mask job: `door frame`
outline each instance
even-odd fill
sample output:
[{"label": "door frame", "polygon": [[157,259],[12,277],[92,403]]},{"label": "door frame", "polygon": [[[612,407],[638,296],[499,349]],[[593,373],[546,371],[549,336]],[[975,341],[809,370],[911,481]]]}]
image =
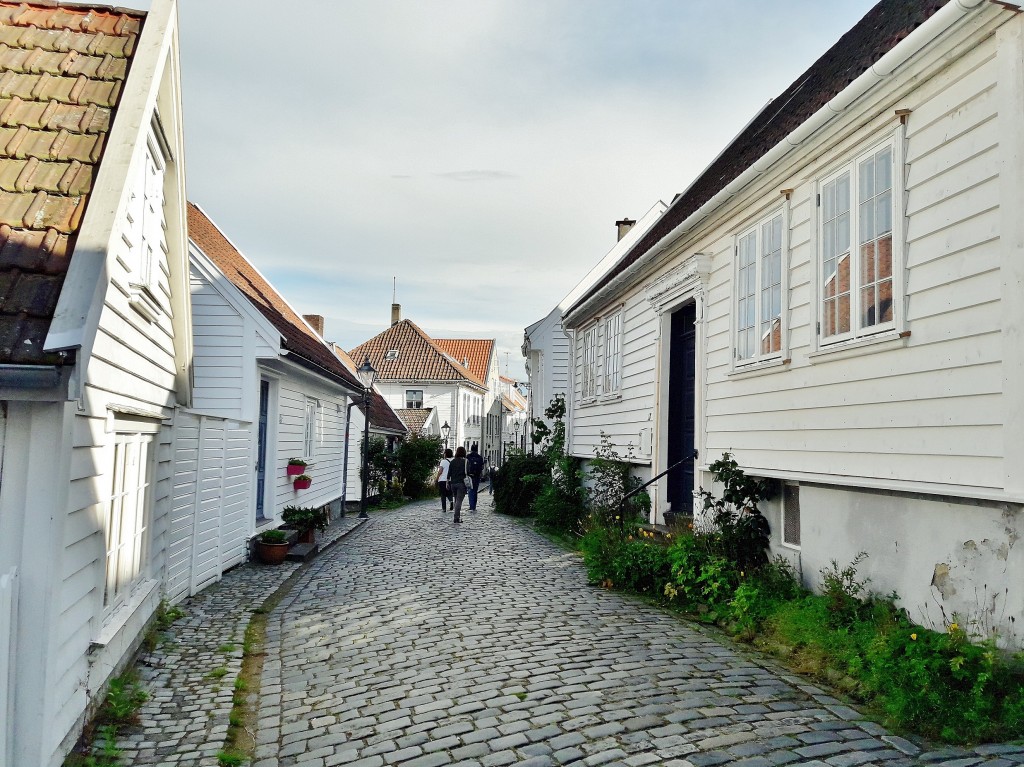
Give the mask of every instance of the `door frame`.
[{"label": "door frame", "polygon": [[[274,469],[277,457],[279,409],[279,378],[263,370],[258,370],[256,381],[255,408],[252,435],[253,455],[252,492],[253,504],[250,519],[253,529],[274,520],[276,516]],[[264,381],[268,383],[268,401],[266,443],[266,469],[263,493],[263,509],[264,515],[261,519],[256,516],[259,489],[258,474],[259,448],[259,394],[261,386]]]},{"label": "door frame", "polygon": [[[700,454],[694,468],[695,495],[701,480],[700,472],[706,471],[706,390],[707,295],[712,263],[712,256],[696,253],[681,261],[674,267],[646,285],[645,290],[647,299],[658,317],[659,328],[656,348],[655,435],[652,459],[652,476],[668,469],[669,390],[669,378],[671,367],[671,336],[672,314],[689,302],[695,305],[695,330],[694,401],[695,445]],[[652,486],[651,522],[664,524],[664,511],[669,511],[667,478],[663,477]]]}]

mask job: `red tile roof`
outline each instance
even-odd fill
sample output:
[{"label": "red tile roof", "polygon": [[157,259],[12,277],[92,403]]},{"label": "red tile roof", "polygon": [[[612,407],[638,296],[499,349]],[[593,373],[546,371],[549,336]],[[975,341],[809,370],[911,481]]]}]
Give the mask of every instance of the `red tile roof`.
[{"label": "red tile roof", "polygon": [[144,19],[146,14],[89,6],[0,2],[0,363],[57,364],[70,360],[66,355],[42,351],[74,249],[75,241]]},{"label": "red tile roof", "polygon": [[[454,362],[422,329],[406,318],[349,352],[351,359],[361,365],[367,356],[383,381],[459,382],[485,388],[485,384],[474,376],[470,370]],[[397,355],[388,353],[397,351]]]},{"label": "red tile roof", "polygon": [[[370,414],[370,422],[372,427],[403,433],[407,432],[404,420],[398,414],[376,390],[371,393]],[[357,366],[348,354],[335,343],[330,344],[333,351],[352,374],[356,375]],[[359,408],[362,413],[363,408],[360,404]]]},{"label": "red tile roof", "polygon": [[429,418],[434,409],[432,408],[404,408],[394,410],[398,416],[403,422],[410,433],[415,434],[421,434],[424,426]]},{"label": "red tile roof", "polygon": [[495,339],[433,339],[435,344],[458,363],[468,362],[468,368],[475,378],[482,382],[487,382],[495,345]]},{"label": "red tile roof", "polygon": [[331,349],[288,304],[273,287],[231,243],[221,231],[198,206],[190,202],[187,211],[189,237],[220,270],[273,325],[283,336],[282,349],[290,353],[301,364],[317,373],[356,390],[362,391],[362,386]]},{"label": "red tile roof", "polygon": [[947,0],[882,0],[806,71],[754,118],[686,191],[676,198],[665,213],[618,263],[567,310],[567,314],[599,291],[638,260],[675,228],[796,129],[945,4]]}]

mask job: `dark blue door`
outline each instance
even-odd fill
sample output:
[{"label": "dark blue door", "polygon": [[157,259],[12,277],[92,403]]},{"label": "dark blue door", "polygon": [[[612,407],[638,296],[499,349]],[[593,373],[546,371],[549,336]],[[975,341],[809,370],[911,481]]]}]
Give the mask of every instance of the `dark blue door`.
[{"label": "dark blue door", "polygon": [[257,486],[256,513],[257,519],[264,519],[264,492],[266,473],[267,434],[269,402],[269,381],[261,381],[260,386],[259,416],[258,427]]},{"label": "dark blue door", "polygon": [[[691,303],[671,314],[668,427],[668,467],[691,455],[695,444],[695,408],[696,312],[695,304]],[[669,502],[674,513],[692,514],[693,504],[692,494],[694,487],[694,460],[686,460],[683,465],[670,472],[667,485]]]}]

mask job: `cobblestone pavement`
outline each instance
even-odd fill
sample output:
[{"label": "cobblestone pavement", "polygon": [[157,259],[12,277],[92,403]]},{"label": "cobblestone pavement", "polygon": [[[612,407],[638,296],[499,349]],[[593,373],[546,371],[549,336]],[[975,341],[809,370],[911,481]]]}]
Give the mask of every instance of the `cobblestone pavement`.
[{"label": "cobblestone pavement", "polygon": [[[180,604],[186,615],[172,624],[159,646],[141,656],[137,669],[150,697],[141,709],[139,725],[123,733],[118,743],[125,765],[176,765],[180,767],[217,767],[217,752],[223,749],[231,710],[234,683],[241,668],[243,636],[254,608],[258,607],[282,585],[301,565],[287,562],[272,568],[252,563],[237,567],[225,574],[221,581]],[[346,535],[364,522],[351,515],[335,521],[319,538],[322,548]]]},{"label": "cobblestone pavement", "polygon": [[538,767],[561,764],[693,767],[726,763],[754,767],[789,764],[849,766],[933,764],[961,767],[1024,764],[1024,745],[929,751],[885,731],[827,693],[704,630],[629,597],[588,587],[580,562],[512,520],[491,513],[486,495],[478,512],[464,514],[465,524],[456,525],[431,502],[377,517],[314,564],[270,616],[262,683],[256,767],[352,765],[356,767],[496,767],[513,763]]}]

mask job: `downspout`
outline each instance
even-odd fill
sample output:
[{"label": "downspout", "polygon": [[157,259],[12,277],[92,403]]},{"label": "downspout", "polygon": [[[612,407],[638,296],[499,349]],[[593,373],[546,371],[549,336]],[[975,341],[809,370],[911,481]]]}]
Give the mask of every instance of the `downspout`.
[{"label": "downspout", "polygon": [[[846,110],[867,92],[892,75],[894,71],[950,27],[980,7],[987,0],[952,0],[935,13],[785,138],[750,166],[740,175],[662,238],[632,265],[587,300],[571,309],[563,319],[563,325],[572,316],[584,315],[607,300],[609,296],[618,292],[635,275],[640,273],[674,242],[694,229],[699,223],[794,149],[800,146],[820,129]],[[703,177],[703,173],[697,177],[698,182]],[[685,198],[685,191],[679,199]]]}]

